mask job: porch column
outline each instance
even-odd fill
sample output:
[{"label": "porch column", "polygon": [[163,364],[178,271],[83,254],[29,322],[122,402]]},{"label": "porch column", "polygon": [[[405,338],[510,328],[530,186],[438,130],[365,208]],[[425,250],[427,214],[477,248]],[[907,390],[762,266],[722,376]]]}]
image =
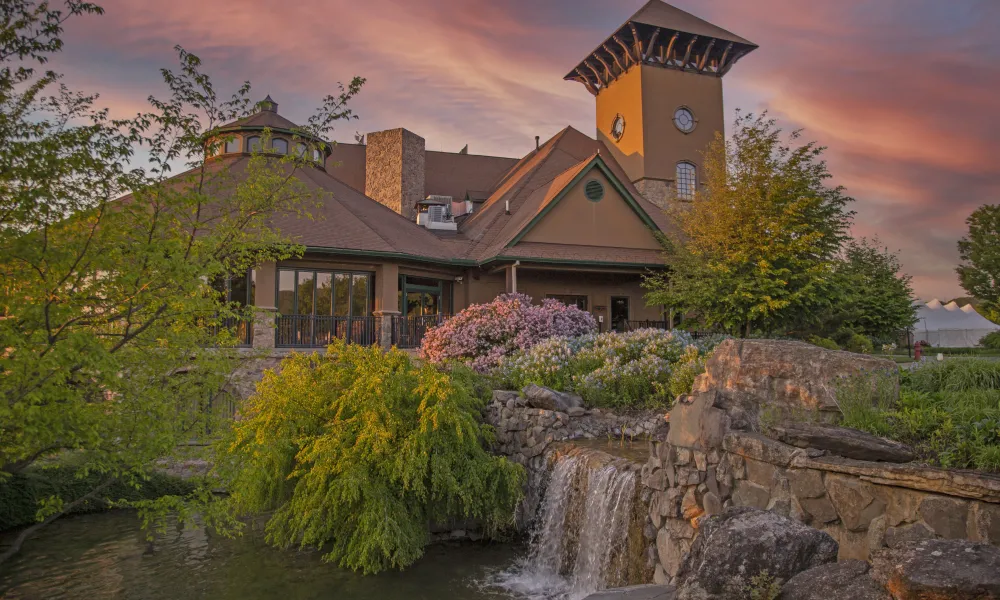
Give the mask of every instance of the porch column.
[{"label": "porch column", "polygon": [[517,269],[519,265],[519,260],[509,266],[505,269],[506,281],[506,293],[517,293]]},{"label": "porch column", "polygon": [[398,264],[381,264],[376,267],[375,276],[375,309],[372,314],[381,320],[379,343],[382,348],[389,348],[392,344],[393,318],[400,314],[398,307],[399,301],[399,279]]},{"label": "porch column", "polygon": [[276,305],[276,279],[277,275],[276,262],[266,262],[257,266],[254,271],[254,292],[255,316],[252,326],[252,347],[256,349],[275,348],[275,319],[277,312]]}]

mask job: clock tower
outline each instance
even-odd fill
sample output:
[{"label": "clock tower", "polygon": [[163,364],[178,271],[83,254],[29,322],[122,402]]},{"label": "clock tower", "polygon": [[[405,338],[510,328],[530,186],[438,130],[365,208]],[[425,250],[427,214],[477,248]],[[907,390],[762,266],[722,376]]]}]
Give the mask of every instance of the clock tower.
[{"label": "clock tower", "polygon": [[674,200],[690,200],[699,186],[703,153],[716,134],[724,131],[722,78],[740,58],[758,47],[749,41],[659,0],[651,0],[579,64],[565,79],[580,82],[596,97],[597,138],[606,144],[640,192],[651,202],[665,209]]}]

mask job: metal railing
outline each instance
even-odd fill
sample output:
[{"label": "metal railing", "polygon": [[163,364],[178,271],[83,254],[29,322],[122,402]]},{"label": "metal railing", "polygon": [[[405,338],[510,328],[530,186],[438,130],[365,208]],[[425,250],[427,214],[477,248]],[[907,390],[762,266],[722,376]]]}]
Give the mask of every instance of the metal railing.
[{"label": "metal railing", "polygon": [[[632,331],[637,329],[650,328],[665,330],[671,329],[668,321],[662,320],[627,320],[625,331]],[[674,329],[680,331],[684,331],[689,334],[692,338],[697,339],[717,334],[716,332],[706,331],[690,331],[681,327],[675,327]]]},{"label": "metal railing", "polygon": [[275,346],[287,348],[303,347],[308,348],[325,347],[338,338],[348,342],[366,345],[378,344],[380,340],[381,326],[381,317],[369,316],[354,317],[301,315],[284,315],[276,317]]},{"label": "metal railing", "polygon": [[407,349],[419,347],[426,332],[430,329],[443,323],[450,315],[439,314],[437,315],[415,316],[406,317],[398,315],[392,317],[392,344],[399,348]]},{"label": "metal railing", "polygon": [[228,331],[236,340],[237,347],[248,347],[252,346],[253,334],[253,323],[249,320],[236,317],[228,317],[219,320],[209,325],[205,326],[213,338],[217,337],[224,331]]}]

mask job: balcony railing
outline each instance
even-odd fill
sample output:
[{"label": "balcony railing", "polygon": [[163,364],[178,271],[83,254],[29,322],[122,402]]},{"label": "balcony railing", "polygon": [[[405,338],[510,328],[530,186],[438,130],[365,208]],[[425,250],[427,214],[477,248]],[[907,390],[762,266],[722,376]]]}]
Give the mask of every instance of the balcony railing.
[{"label": "balcony railing", "polygon": [[245,319],[234,317],[226,317],[206,327],[213,337],[217,337],[224,331],[228,331],[236,340],[237,347],[248,347],[252,346],[253,334],[253,325],[251,321]]},{"label": "balcony railing", "polygon": [[285,315],[276,317],[275,346],[287,348],[308,348],[325,347],[338,338],[351,343],[370,345],[379,343],[381,330],[381,318],[373,316],[353,317],[301,315]]},{"label": "balcony railing", "polygon": [[392,322],[392,344],[399,348],[409,349],[419,347],[427,330],[442,324],[450,315],[437,314],[439,315],[413,316],[394,316]]}]

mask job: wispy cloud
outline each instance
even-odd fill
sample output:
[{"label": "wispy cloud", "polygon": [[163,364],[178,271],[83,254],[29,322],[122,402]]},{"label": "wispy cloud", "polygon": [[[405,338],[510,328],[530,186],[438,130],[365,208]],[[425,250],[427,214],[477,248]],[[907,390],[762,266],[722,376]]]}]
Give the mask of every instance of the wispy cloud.
[{"label": "wispy cloud", "polygon": [[[548,136],[568,124],[585,131],[593,131],[593,99],[579,85],[563,82],[562,75],[644,2],[637,0],[610,3],[593,0],[418,0],[303,0],[293,3],[253,0],[174,0],[170,3],[105,0],[106,16],[77,21],[71,28],[68,49],[58,62],[74,86],[101,92],[106,103],[124,114],[141,110],[146,94],[161,89],[157,68],[174,65],[173,45],[180,44],[201,57],[224,90],[250,78],[260,96],[270,92],[290,118],[303,118],[321,97],[357,73],[369,79],[355,106],[362,119],[337,133],[338,139],[351,140],[354,133],[404,126],[426,137],[429,148],[456,150],[468,143],[473,152],[518,156],[532,148],[534,135]],[[829,146],[827,157],[835,177],[857,200],[857,235],[878,235],[889,247],[899,250],[922,296],[952,297],[961,293],[954,275],[956,240],[963,234],[965,217],[979,204],[1000,201],[1000,123],[995,106],[1000,87],[999,3],[994,0],[822,0],[806,3],[795,0],[716,0],[712,3],[678,0],[674,4],[759,43],[761,48],[738,65],[726,78],[726,109],[769,110],[787,129],[804,128],[805,137]]]}]

